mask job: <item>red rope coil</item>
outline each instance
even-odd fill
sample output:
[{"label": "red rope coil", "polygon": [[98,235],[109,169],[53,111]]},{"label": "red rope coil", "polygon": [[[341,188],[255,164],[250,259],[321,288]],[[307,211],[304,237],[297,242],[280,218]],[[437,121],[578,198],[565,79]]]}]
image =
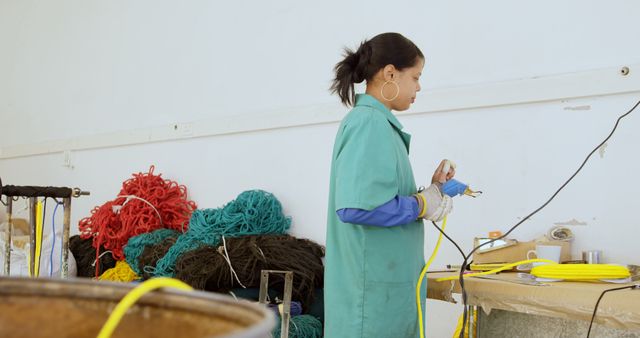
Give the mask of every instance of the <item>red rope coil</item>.
[{"label": "red rope coil", "polygon": [[101,246],[112,251],[115,260],[124,260],[123,248],[131,237],[156,230],[160,228],[167,228],[182,231],[187,231],[191,214],[197,207],[196,203],[187,199],[187,188],[174,181],[164,179],[159,175],[153,175],[155,167],[151,166],[148,173],[134,173],[133,177],[124,182],[117,198],[93,209],[90,217],[83,218],[79,223],[79,228],[82,239],[93,237],[93,245],[96,249]]}]

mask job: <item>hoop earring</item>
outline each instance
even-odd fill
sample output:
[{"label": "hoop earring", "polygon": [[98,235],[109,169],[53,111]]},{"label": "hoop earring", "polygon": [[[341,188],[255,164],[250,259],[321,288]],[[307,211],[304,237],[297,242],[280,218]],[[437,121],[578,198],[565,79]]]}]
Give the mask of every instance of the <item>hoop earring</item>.
[{"label": "hoop earring", "polygon": [[[400,90],[399,85],[394,81],[386,81],[382,86],[380,92],[382,98],[387,101],[392,101],[398,97]],[[397,90],[395,95],[391,98],[386,98],[383,92],[385,86],[390,83],[391,83],[395,85],[396,89]]]}]

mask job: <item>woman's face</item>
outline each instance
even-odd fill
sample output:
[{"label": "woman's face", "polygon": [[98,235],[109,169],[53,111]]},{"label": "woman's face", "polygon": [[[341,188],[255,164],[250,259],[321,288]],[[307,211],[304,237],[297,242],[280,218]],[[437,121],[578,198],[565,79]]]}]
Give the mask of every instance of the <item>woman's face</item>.
[{"label": "woman's face", "polygon": [[[424,66],[424,60],[420,58],[413,67],[403,69],[402,71],[397,71],[393,80],[397,83],[400,90],[398,96],[393,100],[390,103],[392,110],[401,111],[407,110],[415,100],[417,92],[421,89],[419,82]],[[397,88],[391,84],[385,87],[385,95],[386,97],[388,92],[390,94],[389,98],[393,97]]]}]

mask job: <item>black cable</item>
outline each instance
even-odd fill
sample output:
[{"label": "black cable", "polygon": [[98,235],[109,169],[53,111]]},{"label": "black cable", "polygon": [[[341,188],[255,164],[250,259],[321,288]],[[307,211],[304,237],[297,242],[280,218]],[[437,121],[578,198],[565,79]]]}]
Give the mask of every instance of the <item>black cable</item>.
[{"label": "black cable", "polygon": [[458,250],[464,259],[466,257],[463,251],[458,244],[445,233],[436,223],[432,221],[432,223],[436,229],[452,243]]},{"label": "black cable", "polygon": [[466,322],[467,308],[467,296],[464,284],[464,268],[468,264],[468,260],[479,248],[483,246],[504,238],[524,222],[548,205],[558,194],[563,189],[564,189],[583,168],[593,154],[605,144],[612,136],[618,127],[620,120],[628,115],[640,105],[640,101],[638,101],[628,112],[618,117],[613,128],[607,137],[589,153],[583,162],[580,166],[569,179],[565,181],[555,193],[541,206],[513,226],[503,235],[486,242],[476,247],[467,255],[466,255],[459,273],[459,281],[461,289],[462,299],[464,308],[463,317],[462,329],[458,338],[464,338],[464,334]]},{"label": "black cable", "polygon": [[640,285],[630,285],[632,286],[627,286],[609,289],[603,291],[600,295],[596,303],[592,316],[587,334],[587,338],[589,338],[592,327],[596,314],[599,304],[604,295],[608,292],[613,291],[628,289],[640,288]]}]

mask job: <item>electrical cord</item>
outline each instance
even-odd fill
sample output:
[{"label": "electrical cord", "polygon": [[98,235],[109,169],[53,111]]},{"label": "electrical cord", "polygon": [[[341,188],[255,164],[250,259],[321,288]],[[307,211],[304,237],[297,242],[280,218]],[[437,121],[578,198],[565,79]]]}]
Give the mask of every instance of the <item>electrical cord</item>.
[{"label": "electrical cord", "polygon": [[463,251],[458,244],[445,233],[444,230],[439,227],[438,227],[436,223],[432,221],[432,223],[437,230],[453,244],[458,250],[464,259],[466,257]]},{"label": "electrical cord", "polygon": [[618,127],[620,120],[628,115],[636,109],[640,104],[639,100],[631,109],[624,114],[618,117],[613,128],[607,137],[590,152],[580,166],[569,179],[565,181],[547,201],[542,205],[509,229],[506,233],[501,236],[486,242],[474,248],[469,254],[465,256],[458,278],[460,284],[463,304],[464,308],[462,329],[458,338],[464,338],[467,314],[467,295],[464,283],[464,267],[468,265],[468,260],[472,255],[476,251],[483,246],[489,244],[506,237],[524,222],[544,208],[558,195],[560,191],[564,189],[583,168],[594,153],[604,145],[612,136]]},{"label": "electrical cord", "polygon": [[98,334],[97,338],[110,338],[113,332],[117,327],[122,318],[133,305],[144,295],[154,290],[161,288],[170,288],[185,291],[191,291],[194,289],[185,283],[176,279],[161,277],[159,278],[152,278],[140,284],[125,295],[116,306],[110,314],[107,320]]},{"label": "electrical cord", "polygon": [[587,338],[589,338],[598,307],[600,302],[605,294],[608,292],[627,289],[640,289],[640,284],[628,286],[621,287],[608,289],[603,291],[600,295],[596,303],[591,319],[587,334]]}]

